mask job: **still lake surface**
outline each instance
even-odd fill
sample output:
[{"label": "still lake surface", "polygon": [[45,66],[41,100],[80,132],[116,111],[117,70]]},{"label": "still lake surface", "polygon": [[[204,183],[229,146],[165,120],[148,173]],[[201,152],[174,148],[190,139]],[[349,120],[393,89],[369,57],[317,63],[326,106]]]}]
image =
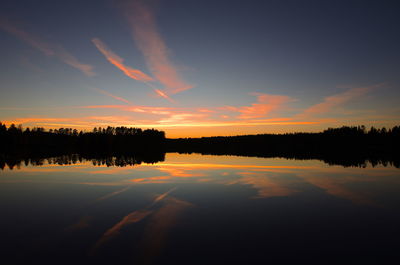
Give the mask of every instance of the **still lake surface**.
[{"label": "still lake surface", "polygon": [[400,168],[368,165],[364,168],[353,167],[331,166],[317,160],[297,160],[168,153],[164,162],[121,167],[101,165],[98,161],[78,161],[69,165],[59,165],[46,162],[41,166],[23,165],[12,170],[7,167],[0,171],[0,227],[2,264],[240,264],[398,264],[400,256]]}]

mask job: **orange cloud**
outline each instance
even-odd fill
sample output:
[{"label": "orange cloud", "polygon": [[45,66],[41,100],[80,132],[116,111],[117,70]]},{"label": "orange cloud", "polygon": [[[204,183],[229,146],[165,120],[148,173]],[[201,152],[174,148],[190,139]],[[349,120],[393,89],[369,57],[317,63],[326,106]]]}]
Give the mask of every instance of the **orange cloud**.
[{"label": "orange cloud", "polygon": [[164,92],[158,89],[153,90],[158,94],[156,95],[158,95],[168,100],[173,103],[175,102]]},{"label": "orange cloud", "polygon": [[111,97],[115,99],[123,102],[128,104],[132,104],[131,102],[121,97],[117,96],[114,95],[102,89],[98,88],[92,87],[92,89],[104,95]]},{"label": "orange cloud", "polygon": [[[181,128],[185,128],[187,134],[191,130],[197,130],[194,128],[208,128],[203,135],[198,135],[197,131],[195,136],[210,136],[211,131],[221,130],[217,128],[235,127],[229,132],[225,130],[212,135],[231,135],[238,134],[238,128],[247,128],[246,132],[255,133],[261,133],[256,127],[267,126],[307,125],[316,124],[327,121],[322,119],[310,121],[304,121],[288,117],[260,118],[282,107],[287,102],[293,100],[288,97],[279,95],[257,94],[257,102],[249,106],[236,107],[231,106],[207,108],[191,107],[184,108],[170,107],[158,107],[139,105],[135,105],[126,99],[114,95],[101,89],[92,88],[98,92],[130,105],[94,105],[74,107],[84,109],[108,109],[127,113],[123,116],[119,115],[106,115],[84,116],[72,118],[64,118],[60,119],[43,117],[23,119],[15,119],[13,123],[27,121],[31,124],[39,125],[48,128],[52,125],[61,127],[70,126],[84,127],[88,129],[100,126],[133,126],[145,128],[156,128],[169,131],[173,131]],[[185,135],[181,132],[179,137],[186,137],[194,135]],[[231,115],[236,112],[240,115]],[[130,113],[136,113],[134,117]],[[228,115],[223,115],[229,112]]]},{"label": "orange cloud", "polygon": [[42,40],[38,37],[19,28],[13,25],[9,21],[3,20],[0,23],[0,28],[24,41],[34,48],[38,49],[40,51],[47,56],[54,56],[58,58],[58,59],[66,64],[71,66],[79,70],[88,76],[92,76],[96,74],[93,71],[93,66],[86,64],[82,63],[76,58],[68,52],[60,45],[52,45]]},{"label": "orange cloud", "polygon": [[39,118],[32,117],[34,118],[17,118],[3,121],[4,124],[13,124],[11,123],[18,124],[29,123],[48,122],[67,122],[72,120],[68,118]]},{"label": "orange cloud", "polygon": [[193,87],[193,85],[187,83],[181,79],[175,66],[170,61],[168,57],[168,49],[158,31],[155,20],[154,15],[151,10],[140,1],[134,1],[124,7],[125,15],[133,30],[133,35],[139,49],[143,54],[146,61],[153,75],[159,82],[165,86],[165,94],[175,94],[184,91]]},{"label": "orange cloud", "polygon": [[158,122],[161,124],[178,124],[181,122],[186,122],[190,121],[193,122],[197,122],[192,120],[193,119],[203,118],[207,116],[203,114],[189,113],[171,113],[167,118],[159,120]]},{"label": "orange cloud", "polygon": [[294,121],[290,118],[253,119],[241,120],[220,120],[218,115],[214,118],[210,116],[216,112],[214,111],[203,111],[199,113],[196,109],[171,108],[161,107],[137,106],[113,105],[94,105],[90,106],[84,106],[80,108],[97,109],[97,108],[112,109],[117,109],[123,111],[165,116],[157,120],[144,120],[140,121],[136,120],[135,123],[138,126],[156,128],[194,127],[204,127],[251,126],[280,125],[301,125],[316,124],[320,121]]},{"label": "orange cloud", "polygon": [[286,103],[294,100],[289,97],[281,95],[272,95],[260,93],[251,94],[257,96],[257,103],[254,103],[249,106],[235,107],[231,106],[227,106],[222,109],[230,111],[242,113],[237,117],[240,119],[252,119],[257,118],[264,117],[271,112],[279,109]]},{"label": "orange cloud", "polygon": [[97,48],[106,58],[109,62],[121,70],[124,74],[133,79],[144,82],[151,81],[154,79],[152,78],[141,71],[137,69],[132,68],[128,66],[124,65],[124,60],[108,48],[101,40],[97,38],[93,38],[92,41]]},{"label": "orange cloud", "polygon": [[195,111],[205,113],[213,113],[216,111],[214,110],[213,110],[205,108],[199,108]]},{"label": "orange cloud", "polygon": [[169,115],[173,113],[173,111],[177,111],[176,110],[175,108],[161,107],[144,106],[136,105],[132,106],[120,105],[91,105],[87,106],[82,106],[79,108],[94,109],[115,109],[129,112],[146,113],[160,115]]},{"label": "orange cloud", "polygon": [[[93,127],[114,126],[118,126],[165,129],[184,128],[215,128],[238,127],[242,128],[247,127],[289,125],[307,125],[320,123],[317,121],[311,121],[307,122],[301,121],[294,121],[271,119],[231,121],[223,120],[205,119],[204,114],[196,114],[179,110],[164,108],[121,105],[106,105],[102,106],[87,106],[83,108],[92,109],[102,108],[122,110],[124,111],[142,113],[148,115],[165,116],[160,118],[143,119],[139,119],[129,116],[108,115],[106,116],[89,116],[65,118],[48,118],[44,117],[28,118],[18,118],[2,121],[4,124],[22,124],[25,126],[38,126],[50,129],[61,127],[67,127],[87,129],[91,130]],[[218,133],[221,135],[226,135],[227,131],[225,130]],[[186,137],[191,136],[182,134],[181,137]],[[198,136],[203,136],[207,131],[203,134]]]}]

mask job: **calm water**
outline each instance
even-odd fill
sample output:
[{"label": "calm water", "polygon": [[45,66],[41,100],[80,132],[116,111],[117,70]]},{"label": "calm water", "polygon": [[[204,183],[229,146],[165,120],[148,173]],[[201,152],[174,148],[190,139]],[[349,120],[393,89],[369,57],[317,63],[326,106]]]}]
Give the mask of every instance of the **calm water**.
[{"label": "calm water", "polygon": [[322,162],[238,157],[167,154],[165,162],[122,167],[94,166],[92,160],[64,166],[45,163],[41,166],[22,166],[18,168],[0,170],[0,226],[2,263],[7,264],[361,264],[397,264],[400,257],[399,245],[400,235],[400,170],[392,167],[345,168],[341,166],[328,166]]}]

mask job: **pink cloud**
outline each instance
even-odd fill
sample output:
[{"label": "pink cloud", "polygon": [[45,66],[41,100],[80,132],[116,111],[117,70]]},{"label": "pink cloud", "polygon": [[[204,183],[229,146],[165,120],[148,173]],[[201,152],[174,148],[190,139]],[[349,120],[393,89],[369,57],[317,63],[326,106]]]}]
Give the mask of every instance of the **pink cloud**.
[{"label": "pink cloud", "polygon": [[181,122],[192,122],[201,120],[206,117],[208,116],[204,114],[190,113],[172,113],[166,118],[162,119],[158,121],[161,124],[168,124],[166,123],[178,124]]},{"label": "pink cloud", "polygon": [[[225,119],[221,119],[217,114],[217,117],[206,116],[207,114],[194,112],[195,110],[172,109],[137,106],[132,107],[125,105],[106,105],[105,108],[110,109],[124,110],[129,112],[133,111],[139,114],[143,111],[144,118],[134,117],[130,115],[124,116],[117,115],[95,116],[79,116],[64,118],[43,117],[21,118],[17,118],[12,120],[2,121],[6,124],[23,124],[24,126],[35,127],[37,126],[49,129],[64,127],[91,130],[95,127],[120,126],[147,128],[154,128],[162,130],[166,130],[168,134],[176,129],[181,128],[182,132],[178,133],[180,137],[185,137],[194,136],[188,131],[191,127],[194,130],[201,131],[202,135],[195,136],[220,135],[225,135],[230,134],[238,128],[245,128],[263,126],[277,126],[308,125],[320,123],[317,121],[293,121],[286,118],[237,120]],[[90,107],[86,109],[97,109],[98,105],[94,108]],[[129,108],[136,108],[134,111]]]},{"label": "pink cloud", "polygon": [[93,71],[93,66],[92,66],[88,64],[81,63],[78,59],[65,50],[63,47],[59,46],[54,50],[56,50],[56,54],[55,54],[60,60],[66,64],[71,66],[79,70],[88,76],[94,76],[95,74]]},{"label": "pink cloud", "polygon": [[290,97],[282,95],[274,95],[259,93],[251,94],[257,96],[257,103],[254,103],[249,106],[245,106],[239,107],[227,106],[223,108],[229,111],[242,113],[236,118],[243,119],[251,119],[264,117],[271,112],[275,111],[282,108],[287,102],[294,101]]},{"label": "pink cloud", "polygon": [[376,85],[367,87],[359,87],[348,89],[347,91],[331,96],[327,97],[320,103],[314,105],[305,110],[304,112],[298,115],[298,117],[308,116],[318,114],[325,113],[330,111],[336,107],[343,105],[348,102],[352,100],[360,97],[366,94],[375,88],[383,86],[383,84]]},{"label": "pink cloud", "polygon": [[91,105],[87,106],[83,106],[79,108],[94,109],[115,109],[123,111],[131,112],[144,113],[160,115],[168,115],[175,112],[177,110],[176,108],[160,107],[143,106],[137,105],[129,105],[131,106],[123,105]]},{"label": "pink cloud", "polygon": [[17,37],[28,44],[34,48],[38,50],[47,56],[54,56],[64,63],[73,67],[79,70],[88,76],[92,76],[96,74],[93,71],[93,66],[87,64],[81,63],[78,59],[68,52],[60,45],[52,45],[40,39],[40,38],[13,25],[8,21],[4,20],[0,20],[0,28],[9,33]]},{"label": "pink cloud", "polygon": [[193,87],[193,85],[187,83],[181,79],[175,66],[171,62],[168,56],[168,49],[164,41],[158,31],[154,15],[150,9],[140,1],[134,1],[124,7],[125,15],[132,28],[134,38],[139,49],[143,54],[148,66],[153,75],[165,88],[165,94],[175,94],[184,91]]},{"label": "pink cloud", "polygon": [[164,92],[158,89],[153,90],[158,94],[156,95],[158,95],[164,98],[173,103],[174,101]]},{"label": "pink cloud", "polygon": [[124,65],[124,60],[108,48],[101,40],[97,38],[93,38],[92,41],[99,51],[105,56],[108,61],[122,71],[124,74],[133,79],[144,82],[151,81],[154,79],[141,71],[137,69],[132,68],[128,66]]}]

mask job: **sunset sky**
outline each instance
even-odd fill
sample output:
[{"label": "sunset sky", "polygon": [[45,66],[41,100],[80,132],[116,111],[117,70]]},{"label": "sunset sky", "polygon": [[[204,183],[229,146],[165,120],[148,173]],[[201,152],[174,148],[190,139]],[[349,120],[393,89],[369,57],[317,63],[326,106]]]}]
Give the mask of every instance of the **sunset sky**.
[{"label": "sunset sky", "polygon": [[133,0],[55,1],[2,0],[0,4],[0,121],[7,124],[11,123],[49,128],[68,127],[87,130],[95,126],[129,126],[164,130],[169,138],[306,131],[319,131],[329,127],[348,125],[384,126],[389,127],[400,124],[400,28],[399,4],[394,1],[291,1],[177,0],[137,1]]}]

